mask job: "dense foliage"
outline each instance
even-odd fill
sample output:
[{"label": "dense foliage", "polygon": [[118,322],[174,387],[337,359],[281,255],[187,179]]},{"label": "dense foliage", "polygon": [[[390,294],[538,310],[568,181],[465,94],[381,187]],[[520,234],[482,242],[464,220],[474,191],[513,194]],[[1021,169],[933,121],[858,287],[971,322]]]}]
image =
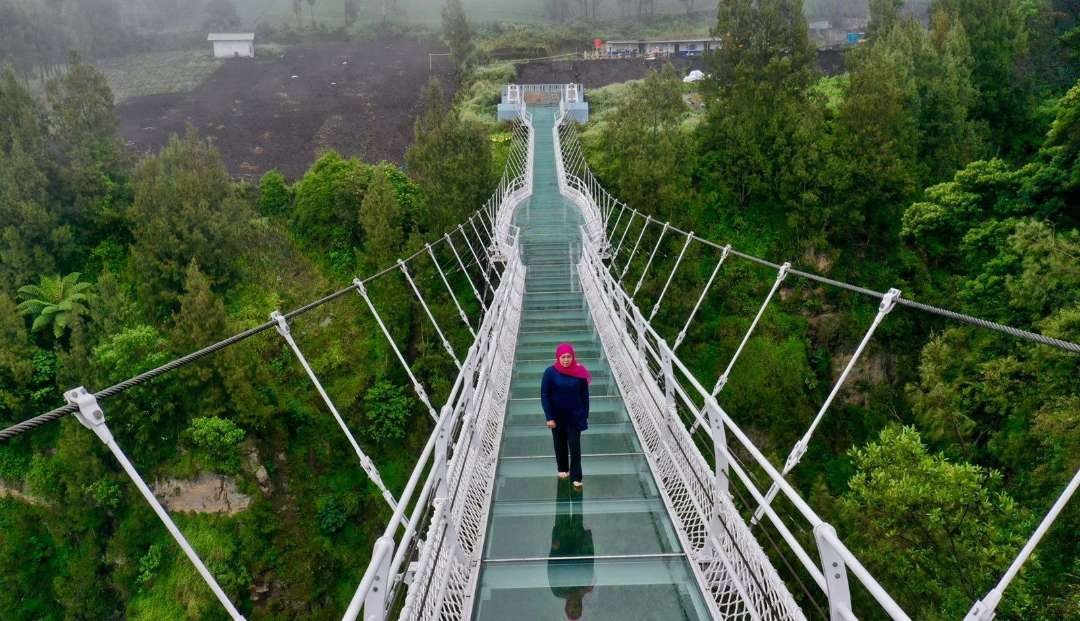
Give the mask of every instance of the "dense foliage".
[{"label": "dense foliage", "polygon": [[[80,384],[96,391],[265,321],[272,311],[293,309],[414,252],[481,204],[493,187],[491,143],[480,126],[463,123],[435,86],[416,131],[422,138],[410,153],[411,177],[392,164],[362,162],[327,151],[294,183],[272,170],[254,186],[230,180],[216,149],[193,128],[137,162],[127,157],[117,139],[112,94],[98,71],[73,55],[66,70],[50,79],[37,99],[14,70],[0,73],[0,427],[60,405],[60,391]],[[180,488],[209,475],[236,487],[251,503],[241,512],[177,513],[176,520],[226,591],[251,618],[337,618],[346,606],[388,510],[291,351],[272,330],[102,403],[109,427],[149,483]],[[6,619],[220,618],[222,609],[106,449],[72,418],[0,446],[0,616]],[[398,494],[430,429],[429,415],[359,296],[342,297],[291,321],[292,334],[394,495]],[[397,270],[367,287],[373,301],[434,402],[444,401],[456,371]],[[461,352],[472,340],[426,253],[408,266],[448,337]],[[480,307],[448,248],[433,249],[469,316],[476,318]]]},{"label": "dense foliage", "polygon": [[[601,113],[581,134],[590,160],[605,184],[642,211],[741,250],[881,291],[897,286],[907,297],[1080,343],[1080,211],[1080,132],[1080,84],[1035,81],[1036,74],[1061,75],[1055,59],[1067,56],[1074,37],[1046,3],[971,0],[936,3],[926,23],[901,15],[896,2],[871,2],[871,40],[847,53],[847,73],[831,78],[816,74],[799,0],[722,0],[715,32],[729,43],[711,57],[711,77],[700,90],[683,84],[668,70],[619,91]],[[992,587],[1079,465],[1080,360],[1073,354],[903,310],[890,313],[790,477],[902,605],[917,618],[958,618]],[[875,301],[789,277],[735,366],[719,401],[778,465],[782,464],[820,406],[876,309]],[[729,258],[679,352],[707,385],[725,368],[776,273]],[[1005,596],[998,616],[1016,619],[1061,619],[1080,615],[1080,585],[1077,581],[1079,510],[1074,500]],[[677,273],[669,293],[654,323],[671,339],[677,334],[718,257],[714,250],[693,245]],[[654,227],[642,239],[643,249],[661,243],[658,256],[636,299],[646,309],[659,294],[684,240]],[[616,265],[622,268],[643,222],[637,218]],[[626,281],[635,284],[645,264],[644,250],[628,266]],[[858,591],[860,615],[875,618],[877,607]],[[614,239],[624,236],[629,218],[623,217]]]}]

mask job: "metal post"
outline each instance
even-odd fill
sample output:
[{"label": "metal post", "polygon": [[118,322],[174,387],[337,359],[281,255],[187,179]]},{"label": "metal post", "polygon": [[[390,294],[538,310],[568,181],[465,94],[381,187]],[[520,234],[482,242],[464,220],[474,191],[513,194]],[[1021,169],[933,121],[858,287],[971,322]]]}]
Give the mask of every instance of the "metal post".
[{"label": "metal post", "polygon": [[669,275],[662,290],[651,311],[648,319],[650,323],[657,313],[664,297],[671,284],[677,270],[681,263],[685,254],[693,239],[694,235],[693,230],[687,234],[685,242]]},{"label": "metal post", "polygon": [[394,554],[395,543],[393,539],[384,535],[376,540],[372,557],[378,561],[371,585],[363,601],[364,621],[384,621],[386,617],[387,599],[390,589],[390,569]]},{"label": "metal post", "polygon": [[[877,328],[888,313],[894,308],[896,300],[900,295],[899,289],[892,288],[885,294],[880,303],[878,313],[846,366],[802,438],[794,445],[786,460],[781,475],[786,475],[797,465],[806,451],[811,437],[845,382]],[[774,481],[765,497],[765,504],[771,503],[780,489]],[[751,525],[756,524],[764,510],[759,507],[751,521]]]},{"label": "metal post", "polygon": [[729,475],[730,461],[726,439],[726,433],[723,421],[723,413],[715,397],[707,396],[704,408],[707,414],[711,431],[714,453],[714,472],[717,488],[725,492],[729,492]]},{"label": "metal post", "polygon": [[830,613],[830,621],[847,621],[854,618],[851,608],[851,600],[846,565],[840,553],[833,544],[836,539],[835,529],[827,523],[822,522],[814,527],[814,533],[819,552],[822,570],[826,582]]},{"label": "metal post", "polygon": [[63,393],[67,402],[80,408],[73,414],[81,424],[95,433],[99,439],[111,452],[147,502],[162,522],[232,619],[241,621],[245,618],[240,614],[198,555],[194,550],[121,449],[108,428],[103,412],[98,403],[95,395],[80,386]]},{"label": "metal post", "polygon": [[411,368],[393,339],[381,317],[375,308],[362,281],[357,278],[352,281],[355,288],[368,307],[403,368],[406,372],[413,384],[414,390],[428,410],[433,420],[438,421],[438,416],[430,401],[424,388],[412,371]]},{"label": "metal post", "polygon": [[372,461],[363,451],[341,416],[291,334],[291,330],[284,316],[279,311],[274,311],[269,317],[277,323],[277,331],[285,340],[299,361],[349,442],[360,461],[362,468],[379,490],[392,511],[396,509],[396,501],[382,480],[377,468]]},{"label": "metal post", "polygon": [[444,348],[453,360],[459,371],[461,370],[461,364],[453,349],[453,348],[438,324],[436,319],[430,309],[403,261],[399,259],[397,263],[410,287],[419,301],[426,315],[432,324]]}]

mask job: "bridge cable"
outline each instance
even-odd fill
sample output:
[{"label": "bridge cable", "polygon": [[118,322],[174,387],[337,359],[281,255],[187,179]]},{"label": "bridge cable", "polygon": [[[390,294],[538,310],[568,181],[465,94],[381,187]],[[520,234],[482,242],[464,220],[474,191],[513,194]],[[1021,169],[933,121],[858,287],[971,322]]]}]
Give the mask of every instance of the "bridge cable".
[{"label": "bridge cable", "polygon": [[425,247],[432,261],[454,304],[459,316],[475,341],[477,335],[464,311],[461,306],[458,298],[448,280],[444,271],[438,261],[430,244],[426,244]]},{"label": "bridge cable", "polygon": [[397,502],[384,483],[375,464],[364,452],[346,424],[332,400],[327,393],[291,334],[291,328],[284,316],[279,311],[274,311],[269,318],[276,323],[277,330],[292,350],[329,410],[346,437],[360,461],[362,468],[378,489],[392,512],[396,509]]},{"label": "bridge cable", "polygon": [[656,243],[636,284],[633,291],[630,295],[631,299],[636,296],[644,281],[659,249],[669,228],[669,224],[665,223],[661,230]]},{"label": "bridge cable", "polygon": [[682,328],[678,334],[672,347],[673,351],[677,350],[685,338],[688,330],[701,305],[724,262],[730,254],[730,245],[724,247],[725,248],[720,258],[709,277],[688,317]]},{"label": "bridge cable", "polygon": [[773,284],[735,351],[724,370],[718,378],[711,392],[711,397],[715,399],[727,384],[730,373],[749,340],[754,330],[760,321],[766,309],[790,270],[790,263],[784,263],[779,269]]},{"label": "bridge cable", "polygon": [[444,348],[455,364],[459,372],[462,370],[462,366],[451,344],[443,332],[421,292],[415,283],[404,262],[399,259],[398,264],[407,282],[414,293],[429,320],[432,324]]},{"label": "bridge cable", "polygon": [[687,250],[693,239],[693,232],[687,235],[686,240],[680,252],[659,296],[653,306],[647,320],[651,322],[659,310],[663,299],[670,286]]}]

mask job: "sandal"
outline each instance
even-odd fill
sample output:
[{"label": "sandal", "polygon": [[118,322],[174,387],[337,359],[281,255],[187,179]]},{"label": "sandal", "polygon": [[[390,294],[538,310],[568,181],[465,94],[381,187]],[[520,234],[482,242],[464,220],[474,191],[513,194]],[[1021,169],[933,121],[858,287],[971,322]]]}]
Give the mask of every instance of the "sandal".
[{"label": "sandal", "polygon": [[566,479],[570,477],[569,472],[558,472],[557,475],[559,479]]},{"label": "sandal", "polygon": [[582,489],[583,485],[584,484],[580,481],[575,481],[574,480],[573,485],[575,489]]}]

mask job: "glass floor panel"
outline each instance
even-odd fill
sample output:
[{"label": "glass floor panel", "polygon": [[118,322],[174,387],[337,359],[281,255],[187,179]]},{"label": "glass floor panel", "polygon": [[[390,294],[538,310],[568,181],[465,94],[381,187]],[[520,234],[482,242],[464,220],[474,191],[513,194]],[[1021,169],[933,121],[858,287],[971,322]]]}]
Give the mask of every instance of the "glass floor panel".
[{"label": "glass floor panel", "polygon": [[493,507],[485,559],[544,558],[551,556],[619,556],[679,552],[681,547],[666,514],[666,509],[659,498],[603,500],[586,501],[582,493],[572,489],[569,481],[559,481],[556,501],[500,503]]},{"label": "glass floor panel", "polygon": [[[582,454],[636,453],[641,450],[631,423],[599,424],[590,423],[589,428],[581,434]],[[506,430],[502,444],[501,455],[507,457],[519,457],[552,456],[554,449],[552,431],[545,426],[517,426]]]},{"label": "glass floor panel", "polygon": [[485,562],[482,567],[476,601],[474,618],[481,620],[531,619],[578,619],[625,621],[644,619],[655,619],[667,621],[710,619],[693,576],[684,558],[630,558],[623,559],[574,560],[553,558],[543,561],[517,562]]},{"label": "glass floor panel", "polygon": [[[642,455],[582,455],[582,465],[585,481],[581,492],[586,502],[596,499],[624,499],[658,497],[658,491],[646,461]],[[557,490],[556,464],[553,456],[530,458],[502,458],[496,476],[495,502],[551,500],[556,498]]]},{"label": "glass floor panel", "polygon": [[[525,295],[511,385],[478,585],[473,604],[475,619],[610,619],[620,621],[640,619],[707,619],[709,613],[618,391],[582,293],[576,267],[582,217],[576,207],[562,200],[555,177],[552,132],[554,110],[542,107],[534,112],[535,150],[533,194],[517,211],[513,222],[520,227],[524,259],[527,266]],[[584,487],[576,491],[567,480],[557,479],[551,433],[546,427],[539,397],[541,376],[553,362],[555,346],[562,342],[573,343],[592,374],[589,429],[582,433]]]}]

